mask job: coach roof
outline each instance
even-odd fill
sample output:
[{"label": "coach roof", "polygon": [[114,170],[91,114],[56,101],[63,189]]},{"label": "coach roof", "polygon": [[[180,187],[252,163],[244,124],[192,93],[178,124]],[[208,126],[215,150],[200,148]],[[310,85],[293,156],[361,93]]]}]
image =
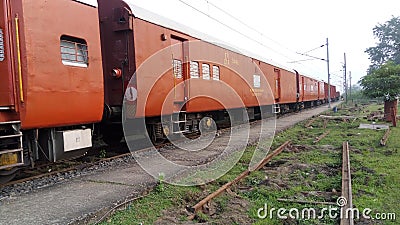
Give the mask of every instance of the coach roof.
[{"label": "coach roof", "polygon": [[97,8],[98,6],[97,0],[72,0],[74,1],[82,3],[88,5],[92,6]]}]

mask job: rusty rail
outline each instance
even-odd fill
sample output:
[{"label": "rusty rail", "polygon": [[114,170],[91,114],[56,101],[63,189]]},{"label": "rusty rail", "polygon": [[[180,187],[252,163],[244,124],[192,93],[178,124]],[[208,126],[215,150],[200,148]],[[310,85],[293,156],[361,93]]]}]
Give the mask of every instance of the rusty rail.
[{"label": "rusty rail", "polygon": [[349,146],[348,142],[344,142],[343,144],[342,165],[342,196],[340,197],[339,198],[337,202],[340,207],[341,205],[342,214],[341,212],[342,217],[341,218],[340,225],[353,225],[354,223],[354,215],[352,215],[351,210],[353,208],[352,199],[352,191],[351,178],[350,163]]},{"label": "rusty rail", "polygon": [[241,180],[247,176],[252,172],[260,169],[266,165],[273,157],[281,153],[284,149],[284,148],[290,144],[290,141],[287,141],[262,160],[254,170],[246,170],[233,180],[220,187],[219,189],[212,193],[192,207],[191,209],[194,214],[188,217],[189,221],[190,220],[194,219],[196,212],[200,210],[205,204],[222,193],[227,189]]},{"label": "rusty rail", "polygon": [[315,139],[313,142],[315,145],[317,143],[327,136],[330,132],[330,130],[327,131]]},{"label": "rusty rail", "polygon": [[272,158],[281,153],[284,149],[286,147],[292,142],[290,141],[286,141],[285,143],[280,146],[276,149],[264,159],[259,163],[257,167],[253,170],[251,172],[259,170],[267,164]]},{"label": "rusty rail", "polygon": [[389,127],[380,141],[380,145],[382,146],[386,146],[386,143],[389,137],[390,132],[390,128]]},{"label": "rusty rail", "polygon": [[133,154],[131,153],[127,153],[115,156],[114,156],[107,158],[101,159],[97,161],[88,163],[82,163],[74,166],[59,170],[57,170],[50,172],[42,173],[37,175],[31,176],[24,178],[8,182],[4,184],[0,184],[0,188],[26,182],[29,181],[43,178],[48,177],[55,175],[59,173],[64,173],[72,171],[82,170],[83,168],[87,168],[93,166],[94,166],[102,162],[106,162],[111,161],[115,159],[122,158]]},{"label": "rusty rail", "polygon": [[309,128],[312,124],[314,122],[315,122],[318,117],[315,117],[311,119],[305,126],[305,128]]}]

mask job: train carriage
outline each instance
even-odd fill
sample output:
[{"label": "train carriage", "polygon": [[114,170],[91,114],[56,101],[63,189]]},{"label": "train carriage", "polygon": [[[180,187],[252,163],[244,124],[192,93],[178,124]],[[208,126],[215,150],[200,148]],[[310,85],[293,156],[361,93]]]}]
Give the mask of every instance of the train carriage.
[{"label": "train carriage", "polygon": [[[69,0],[48,1],[44,0],[0,0],[0,30],[3,54],[0,61],[0,89],[0,175],[13,172],[10,168],[28,163],[28,155],[33,160],[38,159],[40,154],[51,161],[73,154],[74,150],[90,147],[92,138],[92,129],[85,125],[101,122],[104,98],[103,89],[102,60],[101,56],[97,8],[92,6]],[[38,143],[41,143],[42,151],[38,151]]]},{"label": "train carriage", "polygon": [[[26,165],[41,159],[53,161],[81,154],[91,147],[93,137],[100,137],[109,144],[120,142],[124,134],[122,129],[123,111],[128,112],[130,122],[145,118],[145,127],[139,127],[134,131],[150,136],[153,141],[166,138],[170,135],[199,131],[200,126],[208,128],[213,125],[210,120],[219,121],[255,119],[260,118],[262,113],[283,113],[297,110],[304,106],[316,105],[327,92],[317,80],[301,75],[296,71],[291,71],[265,62],[256,56],[239,51],[208,36],[129,4],[122,0],[98,0],[98,4],[86,0],[0,0],[0,90],[0,179],[13,174],[18,166]],[[232,111],[233,117],[227,116],[227,110]],[[331,93],[337,93],[333,85]],[[205,118],[210,118],[204,123],[200,122]]]},{"label": "train carriage", "polygon": [[306,108],[307,107],[311,107],[315,105],[317,106],[319,93],[318,94],[319,89],[318,85],[318,81],[312,78],[305,76],[301,76],[301,84],[302,94],[302,101]]}]

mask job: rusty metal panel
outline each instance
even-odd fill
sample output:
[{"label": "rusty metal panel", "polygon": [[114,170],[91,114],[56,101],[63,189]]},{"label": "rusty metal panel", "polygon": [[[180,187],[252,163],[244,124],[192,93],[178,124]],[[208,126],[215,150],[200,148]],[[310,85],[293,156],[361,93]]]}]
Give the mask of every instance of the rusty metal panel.
[{"label": "rusty metal panel", "polygon": [[319,100],[323,100],[325,98],[325,94],[324,83],[323,81],[319,81],[318,84],[318,98]]},{"label": "rusty metal panel", "polygon": [[[136,51],[133,47],[137,41],[131,28],[134,28],[134,22],[130,12],[129,6],[121,0],[104,0],[102,1],[98,1],[98,10],[100,22],[100,32],[103,67],[104,85],[104,95],[105,105],[112,107],[121,107],[123,103],[124,94],[130,80],[133,77],[134,82],[130,84],[133,88],[137,88],[136,77],[137,79],[136,68],[136,59],[139,58],[144,60],[148,58],[148,56],[141,58],[141,55],[136,56]],[[113,76],[113,71],[120,71],[120,76]],[[146,49],[150,47],[150,45],[141,45],[141,48]]]},{"label": "rusty metal panel", "polygon": [[304,76],[304,100],[305,102],[309,101],[313,101],[318,100],[318,83],[316,80],[309,77]]},{"label": "rusty metal panel", "polygon": [[114,12],[113,19],[114,20],[113,27],[113,31],[132,31],[133,29],[133,17],[131,16],[132,12],[126,7],[116,7],[118,8],[114,8]]},{"label": "rusty metal panel", "polygon": [[279,93],[280,98],[278,103],[282,104],[293,103],[297,102],[298,99],[297,94],[297,78],[295,73],[291,71],[283,70],[284,69],[280,70],[279,87],[280,88]]},{"label": "rusty metal panel", "polygon": [[14,94],[15,93],[14,86],[14,80],[12,70],[12,60],[10,50],[11,52],[10,37],[10,33],[8,22],[7,23],[8,18],[9,8],[8,1],[2,0],[0,2],[0,107],[12,107],[15,105]]}]

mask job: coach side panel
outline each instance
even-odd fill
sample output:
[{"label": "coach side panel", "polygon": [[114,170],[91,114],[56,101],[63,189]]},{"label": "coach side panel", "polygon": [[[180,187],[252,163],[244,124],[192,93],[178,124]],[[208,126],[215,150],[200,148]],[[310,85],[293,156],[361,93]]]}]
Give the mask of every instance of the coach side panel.
[{"label": "coach side panel", "polygon": [[21,122],[24,129],[33,128],[62,126],[91,123],[100,121],[102,116],[104,99],[103,90],[103,79],[100,46],[99,28],[97,8],[71,0],[59,0],[55,1],[39,0],[23,0],[21,5],[16,4],[12,8],[14,19],[20,23],[14,28],[19,30],[19,35],[15,37],[21,43],[20,47],[21,59],[21,64],[15,63],[22,69],[22,79],[21,84],[24,101],[21,101]]}]

